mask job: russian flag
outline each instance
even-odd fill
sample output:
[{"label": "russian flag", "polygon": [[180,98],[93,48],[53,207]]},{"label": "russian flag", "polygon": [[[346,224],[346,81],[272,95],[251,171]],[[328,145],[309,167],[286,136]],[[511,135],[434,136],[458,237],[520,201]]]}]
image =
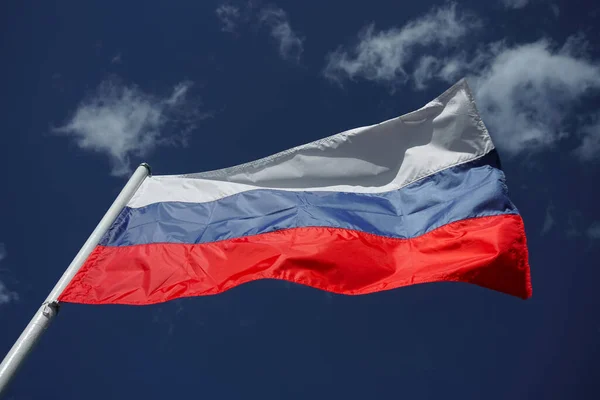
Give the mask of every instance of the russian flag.
[{"label": "russian flag", "polygon": [[183,297],[217,294],[244,283],[260,279],[281,279],[341,294],[359,295],[416,284],[440,281],[467,282],[523,298],[531,297],[530,273],[523,221],[510,199],[492,140],[478,113],[467,82],[463,80],[417,111],[371,126],[354,129],[239,166],[196,174],[150,177],[145,180],[58,300],[92,304],[152,304]]}]

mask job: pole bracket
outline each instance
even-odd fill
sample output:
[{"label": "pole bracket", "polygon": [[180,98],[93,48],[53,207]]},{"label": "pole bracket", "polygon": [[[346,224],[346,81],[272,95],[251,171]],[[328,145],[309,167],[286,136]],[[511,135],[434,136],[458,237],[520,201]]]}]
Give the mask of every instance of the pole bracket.
[{"label": "pole bracket", "polygon": [[45,302],[41,305],[43,305],[43,309],[42,311],[44,316],[47,317],[51,317],[53,314],[57,316],[60,310],[60,305],[57,301],[53,301],[51,302]]}]

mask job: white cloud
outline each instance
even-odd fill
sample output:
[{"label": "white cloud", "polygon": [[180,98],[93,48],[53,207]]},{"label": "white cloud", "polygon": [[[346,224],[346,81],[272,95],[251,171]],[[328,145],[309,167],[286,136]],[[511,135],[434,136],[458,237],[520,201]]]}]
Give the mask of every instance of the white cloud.
[{"label": "white cloud", "polygon": [[549,232],[555,224],[555,221],[553,217],[554,207],[551,205],[549,205],[546,211],[545,219],[544,222],[541,233],[542,236]]},{"label": "white cloud", "polygon": [[414,79],[416,88],[421,90],[426,88],[428,82],[434,79],[436,71],[439,69],[439,61],[434,56],[427,55],[420,58],[414,71],[411,77]]},{"label": "white cloud", "polygon": [[[465,74],[473,88],[478,106],[484,120],[489,127],[496,145],[508,154],[515,155],[525,150],[534,152],[552,147],[562,139],[573,138],[579,141],[575,154],[583,161],[599,159],[596,155],[600,150],[600,113],[577,131],[568,125],[574,105],[586,95],[600,90],[600,65],[587,57],[588,44],[581,34],[569,38],[561,48],[546,40],[510,46],[503,42],[496,42],[480,48],[471,55],[463,52],[447,57],[447,46],[454,44],[466,34],[468,25],[458,26],[462,17],[458,16],[454,5],[431,12],[426,16],[409,23],[402,28],[375,33],[372,27],[368,29],[352,54],[339,50],[331,55],[325,71],[330,78],[339,79],[345,76],[352,78],[359,77],[393,87],[411,80],[417,89],[425,89],[431,81],[438,80],[453,83]],[[436,48],[436,54],[426,54],[415,60],[411,50],[415,45],[434,42],[443,45]]]},{"label": "white cloud", "polygon": [[[19,297],[17,293],[9,290],[4,283],[0,280],[0,305],[6,304],[19,299]],[[4,243],[0,242],[0,262],[7,257],[7,252]]]},{"label": "white cloud", "polygon": [[271,37],[276,41],[280,55],[283,59],[299,61],[303,51],[303,46],[304,38],[302,37],[292,29],[287,13],[279,7],[273,6],[269,6],[258,9],[251,0],[246,5],[242,7],[230,4],[221,4],[216,10],[217,16],[221,22],[223,32],[233,33],[241,26],[255,21],[260,25],[264,25],[269,29]]},{"label": "white cloud", "polygon": [[[124,176],[129,174],[131,170],[130,162],[132,157],[144,157],[158,146],[164,145],[185,144],[185,138],[193,126],[197,113],[186,106],[186,95],[191,86],[191,82],[183,82],[176,85],[169,96],[162,98],[147,94],[134,85],[124,85],[112,79],[102,82],[93,94],[79,104],[75,112],[65,125],[54,129],[55,133],[71,136],[80,148],[104,154],[109,157],[112,168],[112,174],[116,176]],[[177,129],[179,133],[173,133]]]},{"label": "white cloud", "polygon": [[240,12],[240,8],[237,6],[229,4],[222,4],[217,7],[215,12],[222,25],[221,30],[225,32],[234,32],[238,26],[241,14]]},{"label": "white cloud", "polygon": [[121,64],[122,62],[122,58],[121,53],[116,54],[111,60],[111,64]]},{"label": "white cloud", "polygon": [[17,293],[13,291],[11,291],[6,287],[2,281],[0,281],[0,305],[7,304],[14,301],[18,301],[19,297]]},{"label": "white cloud", "polygon": [[166,100],[165,99],[165,104],[172,107],[177,105],[184,101],[186,95],[191,86],[191,82],[181,82],[173,88],[173,92],[171,96]]},{"label": "white cloud", "polygon": [[298,61],[303,51],[303,43],[304,39],[301,37],[292,29],[286,13],[282,9],[274,7],[266,7],[260,13],[260,21],[270,27],[271,35],[278,43],[279,49],[279,53],[283,59],[290,60],[292,59]]},{"label": "white cloud", "polygon": [[581,161],[596,161],[600,160],[600,113],[598,113],[592,117],[592,122],[586,124],[579,130],[579,138],[581,141],[580,145],[575,149],[574,153]]},{"label": "white cloud", "polygon": [[[582,34],[571,36],[561,48],[545,38],[532,43],[510,45],[503,41],[481,46],[474,51],[468,50],[467,36],[483,24],[477,17],[457,10],[457,5],[451,4],[433,9],[425,15],[407,23],[402,27],[378,31],[370,24],[359,36],[359,42],[351,48],[341,47],[328,55],[324,73],[327,78],[340,82],[345,79],[364,79],[395,89],[399,86],[411,82],[417,90],[424,90],[434,80],[454,83],[465,75],[474,90],[476,100],[483,118],[490,129],[496,145],[508,155],[515,155],[525,151],[535,152],[553,147],[563,139],[570,139],[569,146],[576,145],[574,153],[581,161],[600,160],[596,155],[600,153],[600,113],[594,116],[588,115],[587,111],[575,110],[586,96],[600,93],[600,64],[588,56],[589,45]],[[573,119],[580,119],[579,129],[573,127]],[[513,1],[515,7],[528,3]]]},{"label": "white cloud", "polygon": [[417,89],[423,89],[434,79],[453,83],[464,74],[473,88],[478,106],[484,120],[489,127],[496,145],[508,154],[515,155],[525,150],[534,152],[553,147],[562,139],[573,138],[579,143],[574,153],[582,162],[600,158],[596,156],[600,150],[600,113],[595,116],[579,116],[579,119],[589,120],[577,130],[567,124],[575,105],[588,94],[597,93],[600,89],[600,65],[587,56],[588,44],[582,35],[576,35],[569,38],[562,47],[555,46],[548,40],[543,39],[536,42],[510,46],[503,42],[496,42],[481,48],[469,58],[463,54],[450,58],[437,58],[429,55],[421,58],[412,76]]},{"label": "white cloud", "polygon": [[429,55],[425,55],[420,58],[416,65],[416,67],[410,76],[417,90],[424,90],[432,80],[436,79],[448,82],[455,82],[461,77],[464,72],[465,66],[465,59],[460,57],[439,57],[439,58]]},{"label": "white cloud", "polygon": [[[409,22],[400,28],[377,31],[372,24],[366,27],[359,35],[359,42],[351,48],[341,47],[327,56],[327,62],[324,72],[325,76],[333,80],[340,81],[345,78],[354,79],[359,78],[394,85],[405,83],[409,79],[410,73],[407,69],[413,61],[415,50],[427,51],[434,46],[447,48],[454,45],[474,28],[480,25],[479,20],[468,14],[458,12],[454,3],[435,8],[425,15]],[[422,57],[416,71],[420,74],[427,74],[431,68],[427,66],[432,64],[439,65],[440,61],[432,57]],[[428,77],[420,75],[417,79],[417,86],[421,79]]]},{"label": "white cloud", "polygon": [[[516,154],[525,150],[532,151],[543,150],[556,144],[559,140],[569,137],[577,137],[577,133],[570,130],[566,123],[574,104],[586,94],[600,88],[600,67],[585,57],[582,47],[577,47],[576,40],[567,42],[562,48],[557,49],[544,39],[538,42],[510,47],[503,44],[492,45],[490,52],[471,65],[465,65],[465,69],[472,71],[469,80],[473,85],[477,102],[483,118],[489,126],[496,144],[510,154]],[[583,136],[591,143],[598,143],[598,130],[591,127]],[[587,156],[584,150],[581,155]]]},{"label": "white cloud", "polygon": [[587,230],[587,235],[592,239],[600,239],[600,221],[594,221]]},{"label": "white cloud", "polygon": [[529,0],[502,0],[503,5],[507,8],[512,9],[517,9],[524,8],[529,2]]}]

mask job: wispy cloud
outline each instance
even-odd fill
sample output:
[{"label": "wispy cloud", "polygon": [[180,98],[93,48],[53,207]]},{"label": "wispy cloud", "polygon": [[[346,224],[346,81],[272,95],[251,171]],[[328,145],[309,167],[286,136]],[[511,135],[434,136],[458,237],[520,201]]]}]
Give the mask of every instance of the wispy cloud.
[{"label": "wispy cloud", "polygon": [[280,56],[287,60],[299,60],[303,51],[303,43],[304,39],[297,34],[291,27],[287,14],[280,8],[271,6],[263,9],[260,14],[260,21],[269,27],[271,35],[278,43],[279,51]]},{"label": "wispy cloud", "polygon": [[594,221],[589,227],[586,232],[588,237],[592,239],[599,240],[600,240],[600,221]]},{"label": "wispy cloud", "polygon": [[[359,40],[357,44],[351,47],[341,47],[327,56],[327,61],[324,73],[327,78],[340,82],[344,79],[355,79],[360,78],[387,84],[396,85],[405,83],[409,80],[410,72],[406,69],[414,63],[413,57],[417,50],[421,53],[426,53],[434,47],[448,47],[455,44],[474,28],[481,24],[478,19],[466,13],[459,13],[455,4],[451,3],[442,7],[433,8],[429,13],[409,22],[402,27],[385,30],[376,30],[373,24],[366,27],[359,35]],[[424,56],[416,68],[418,82],[428,77],[421,75],[429,73],[431,69],[427,64],[439,64],[438,60],[431,57]]]},{"label": "wispy cloud", "polygon": [[94,93],[81,102],[72,116],[65,125],[52,129],[55,133],[72,137],[79,148],[108,155],[112,168],[112,175],[123,176],[130,174],[132,157],[143,157],[149,154],[158,146],[171,145],[186,145],[187,134],[194,128],[194,123],[201,115],[186,104],[186,96],[191,86],[191,82],[182,82],[174,86],[170,95],[163,97],[155,96],[144,92],[135,85],[125,85],[114,79],[110,79],[101,83]]},{"label": "wispy cloud", "polygon": [[292,27],[287,13],[282,9],[274,5],[258,8],[251,2],[249,2],[243,6],[234,5],[229,3],[225,3],[218,6],[216,10],[216,14],[221,23],[222,31],[234,33],[242,26],[249,23],[265,26],[270,32],[270,34],[277,44],[279,53],[282,58],[286,60],[299,61],[304,49],[304,38],[297,33]]},{"label": "wispy cloud", "polygon": [[0,281],[0,306],[4,304],[12,303],[14,301],[18,301],[19,299],[19,294],[10,290]]},{"label": "wispy cloud", "polygon": [[588,118],[592,121],[585,123],[579,131],[580,144],[574,151],[577,157],[583,161],[600,161],[600,113],[597,113]]},{"label": "wispy cloud", "polygon": [[512,9],[520,9],[525,7],[529,2],[529,0],[501,0],[502,4],[507,8]]},{"label": "wispy cloud", "polygon": [[581,226],[583,225],[582,221],[583,217],[581,212],[576,210],[572,210],[568,212],[567,221],[567,226],[565,230],[566,237],[571,238],[576,238],[582,236],[582,230]]},{"label": "wispy cloud", "polygon": [[231,33],[235,31],[240,21],[240,15],[241,17],[240,9],[238,6],[230,4],[220,4],[215,11],[215,12],[222,25],[221,30],[225,32],[229,32]]},{"label": "wispy cloud", "polygon": [[[2,281],[0,281],[0,305],[6,304],[14,301],[18,301],[19,297],[17,293],[13,291],[10,291]],[[4,243],[0,242],[0,263],[7,257],[6,247]]]},{"label": "wispy cloud", "polygon": [[1,261],[6,258],[7,254],[6,247],[4,243],[0,242],[0,261]]},{"label": "wispy cloud", "polygon": [[426,89],[432,80],[437,79],[449,82],[454,82],[459,78],[464,71],[464,59],[448,57],[436,57],[429,55],[425,55],[420,58],[411,76],[416,89],[421,90]]},{"label": "wispy cloud", "polygon": [[122,57],[121,53],[117,53],[111,60],[111,64],[121,64],[122,62]]},{"label": "wispy cloud", "polygon": [[13,291],[11,291],[6,287],[2,281],[0,281],[0,305],[11,303],[11,302],[20,300],[19,299],[19,297],[17,293]]},{"label": "wispy cloud", "polygon": [[549,205],[546,210],[546,213],[544,222],[541,233],[542,236],[548,233],[552,228],[555,224],[555,220],[553,216],[554,210],[554,209],[553,205]]}]

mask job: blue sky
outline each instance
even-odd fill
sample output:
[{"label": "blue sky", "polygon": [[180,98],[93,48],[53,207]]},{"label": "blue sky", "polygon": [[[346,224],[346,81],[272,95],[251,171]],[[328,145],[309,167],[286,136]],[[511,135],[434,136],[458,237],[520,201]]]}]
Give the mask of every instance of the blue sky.
[{"label": "blue sky", "polygon": [[599,190],[600,110],[600,5],[592,1],[504,0],[451,2],[343,1],[280,1],[236,1],[121,2],[107,1],[4,2],[0,5],[2,70],[0,166],[3,172],[0,202],[0,353],[5,354],[139,162],[147,161],[157,174],[196,172],[239,164],[354,127],[376,123],[419,108],[462,77],[467,77],[502,160],[512,197],[524,219],[528,236],[534,297],[524,301],[470,285],[444,283],[416,286],[365,296],[340,296],[283,282],[261,280],[216,296],[184,299],[147,307],[66,305],[12,384],[7,399],[205,398],[210,399],[430,398],[503,399],[599,398],[600,317],[597,291],[600,236]]}]

